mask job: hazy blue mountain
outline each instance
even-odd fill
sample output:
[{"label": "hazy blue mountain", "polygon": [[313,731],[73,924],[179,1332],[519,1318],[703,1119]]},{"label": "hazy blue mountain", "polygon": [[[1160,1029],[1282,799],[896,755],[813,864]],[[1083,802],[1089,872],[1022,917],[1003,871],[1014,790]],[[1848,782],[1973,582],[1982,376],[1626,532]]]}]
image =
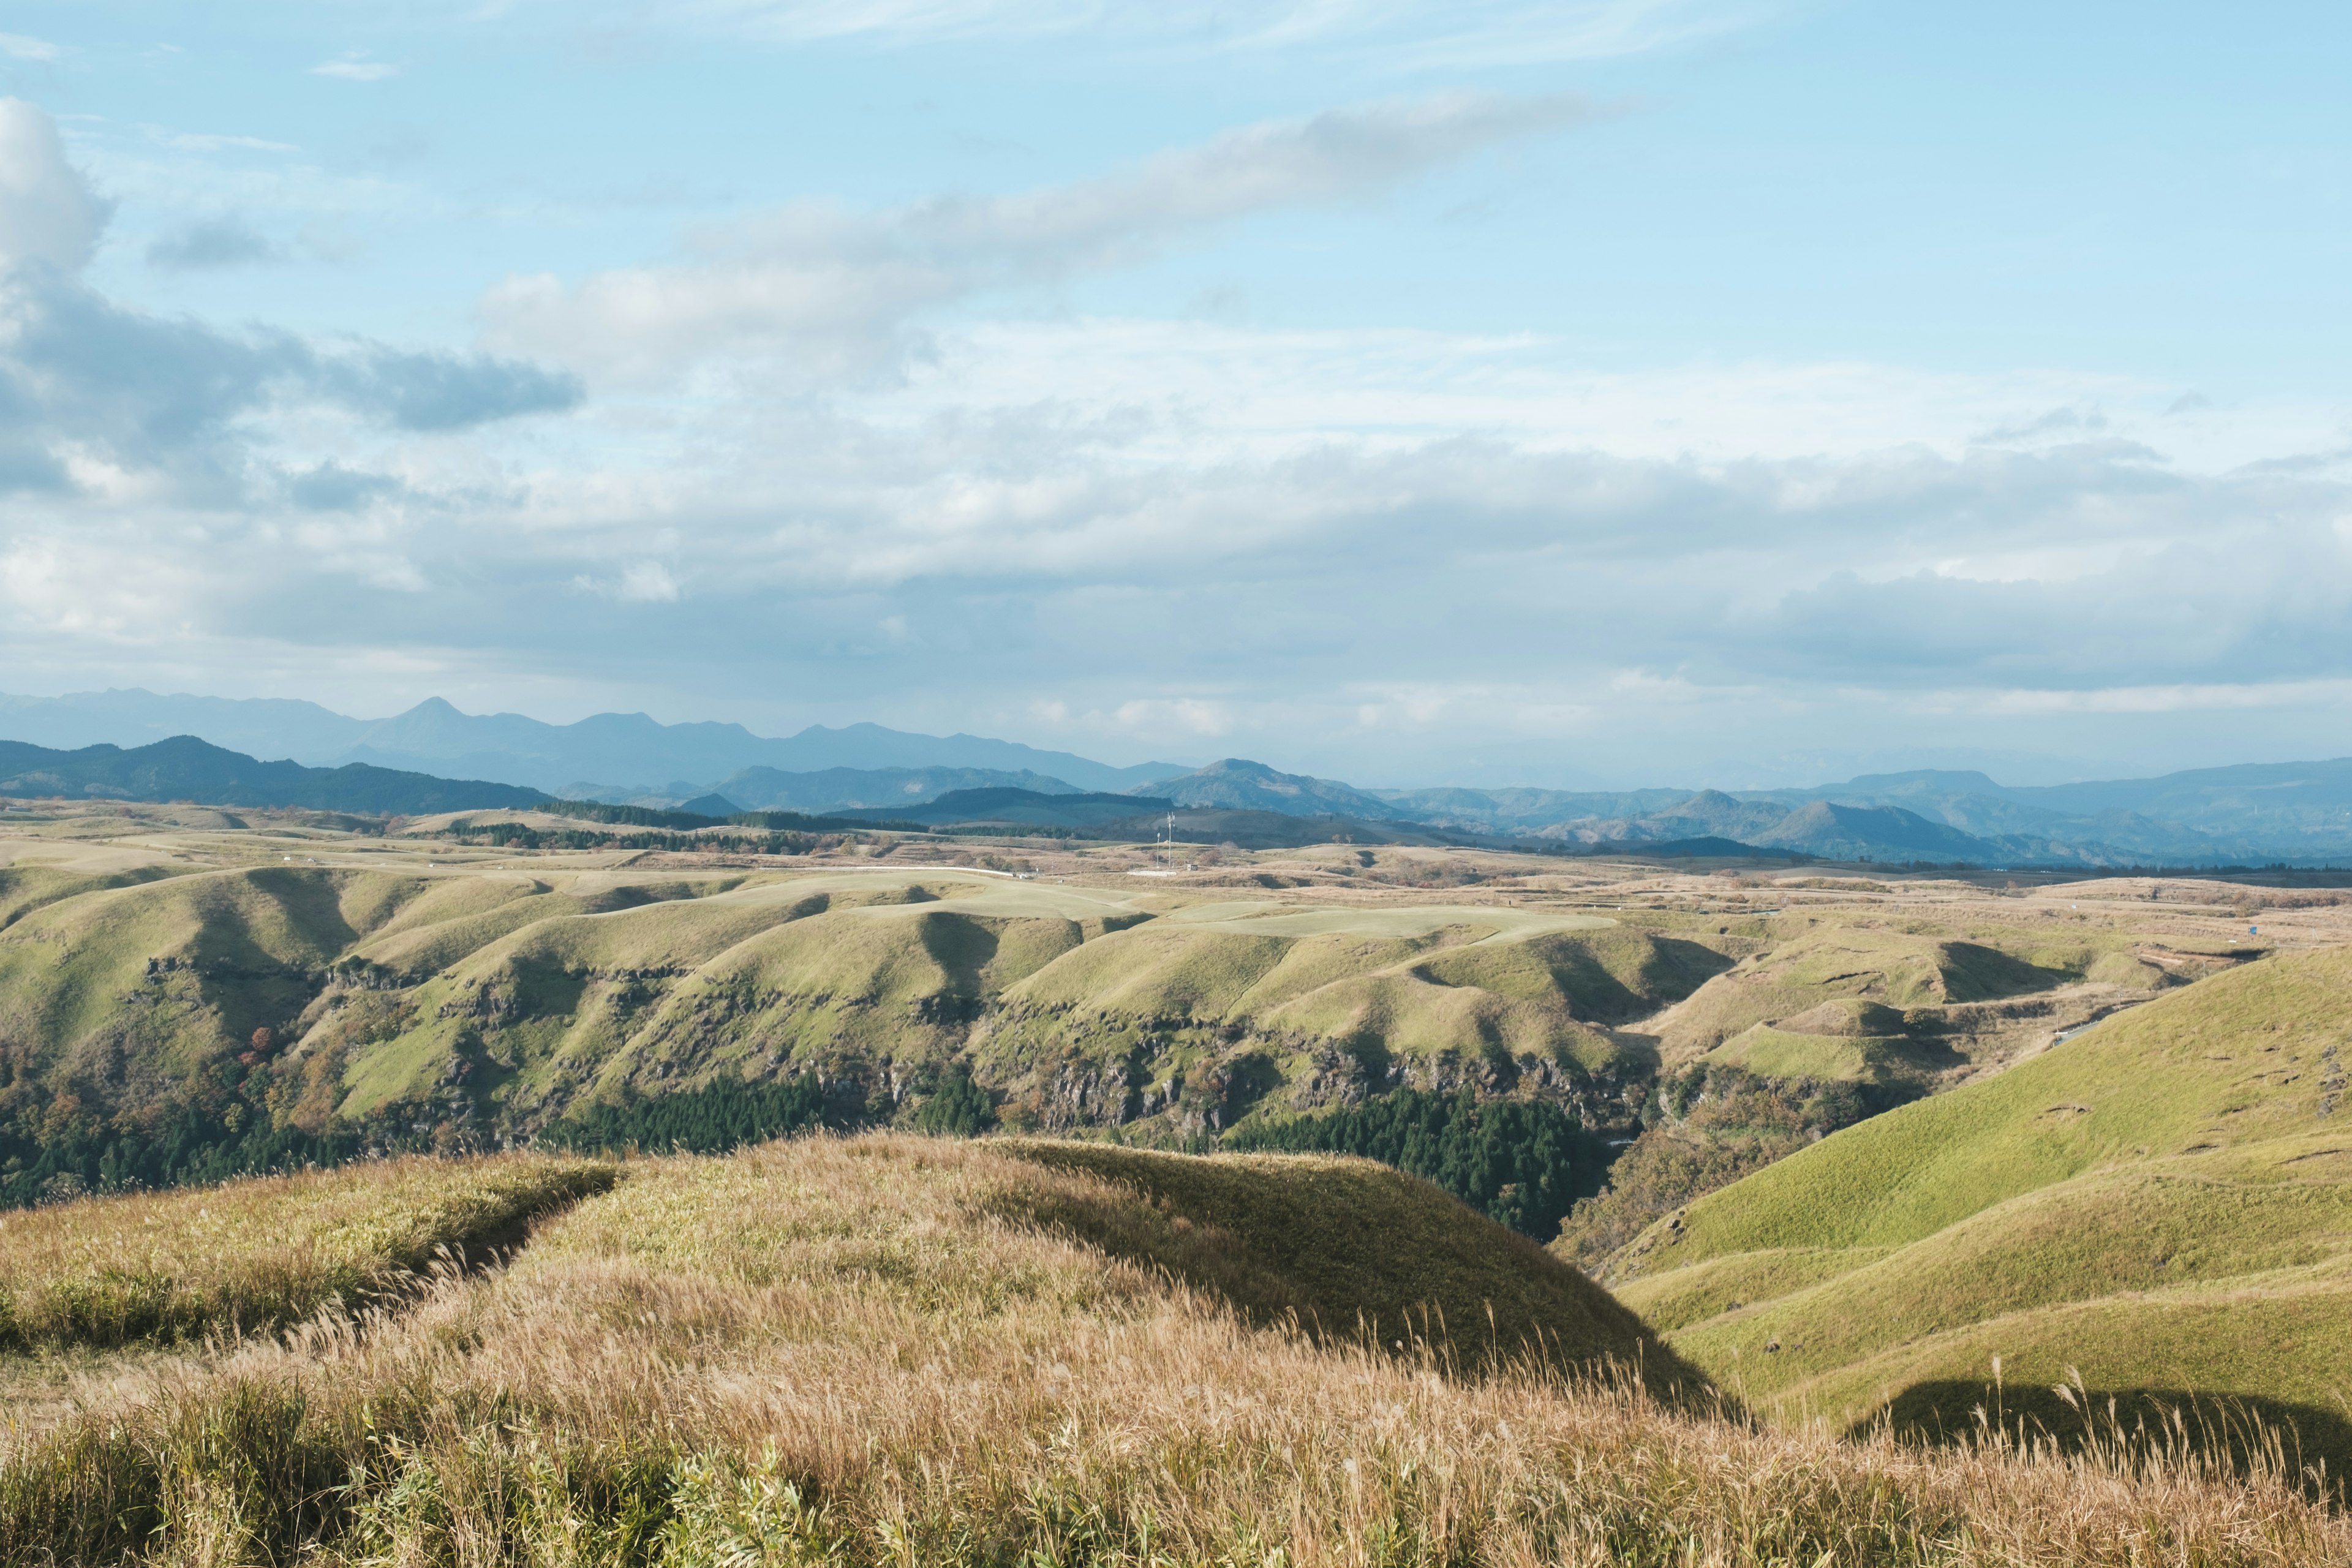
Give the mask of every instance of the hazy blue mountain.
[{"label": "hazy blue mountain", "polygon": [[235,807],[288,806],[366,815],[426,815],[460,809],[529,806],[548,799],[538,790],[491,781],[446,779],[354,763],[331,769],[307,767],[289,761],[263,762],[185,735],[128,750],[105,743],[69,751],[0,741],[0,795],[188,803]]},{"label": "hazy blue mountain", "polygon": [[1403,816],[1389,801],[1338,782],[1280,773],[1263,763],[1228,757],[1201,769],[1136,788],[1133,792],[1164,797],[1182,807],[1273,812],[1294,816],[1334,816],[1375,821]]},{"label": "hazy blue mountain", "polygon": [[[1717,838],[1829,854],[1836,845],[1879,858],[1966,859],[1983,864],[2194,864],[2352,861],[2352,759],[2200,769],[2155,777],[2042,786],[2006,786],[1979,771],[1931,769],[1866,775],[1804,789],[1580,791],[1445,788],[1370,791],[1232,757],[1193,771],[1171,763],[1117,768],[1072,754],[967,734],[930,737],[865,723],[764,738],[736,723],[662,724],[643,714],[602,714],[563,726],[509,713],[470,715],[436,698],[388,719],[357,720],[306,701],[210,698],[124,689],[45,700],[0,696],[0,737],[66,752],[100,744],[136,748],[184,735],[250,758],[282,758],[314,767],[357,763],[396,773],[496,783],[611,801],[671,805],[711,793],[751,809],[811,812],[926,805],[957,790],[1018,789],[1047,795],[1093,792],[1162,795],[1182,809],[1412,823],[1437,832],[1530,837],[1586,845]],[[1780,826],[1811,805],[1835,808]]]},{"label": "hazy blue mountain", "polygon": [[680,803],[675,809],[682,812],[722,820],[740,814],[746,809],[726,796],[717,793],[710,793],[690,798]]},{"label": "hazy blue mountain", "polygon": [[1053,828],[1097,828],[1117,824],[1136,824],[1136,837],[1149,837],[1149,816],[1170,809],[1172,803],[1164,798],[1118,793],[1042,792],[1020,787],[984,787],[954,790],[914,807],[877,807],[842,813],[852,817],[894,818],[930,826],[979,825]]},{"label": "hazy blue mountain", "polygon": [[182,735],[195,735],[221,747],[260,757],[290,758],[313,763],[338,758],[362,742],[369,724],[306,701],[271,699],[233,700],[181,694],[166,696],[131,688],[46,699],[0,695],[0,737],[55,749],[76,750],[100,743],[134,748]]},{"label": "hazy blue mountain", "polygon": [[795,773],[760,766],[743,770],[718,783],[717,792],[743,803],[748,809],[819,811],[855,808],[892,809],[928,803],[950,793],[1007,787],[1048,795],[1084,794],[1063,780],[1025,770],[1015,772],[953,767],[865,769],[837,768]]},{"label": "hazy blue mountain", "polygon": [[2246,837],[2284,844],[2314,838],[2352,837],[2352,758],[2333,761],[2232,766],[2187,771],[2149,779],[2095,782],[2011,790],[2021,801],[2078,816],[2121,811],[2221,837]]},{"label": "hazy blue mountain", "polygon": [[47,699],[0,697],[0,737],[68,748],[104,743],[132,746],[186,733],[248,753],[325,766],[350,763],[514,783],[552,792],[583,779],[614,781],[614,787],[650,790],[656,780],[691,780],[703,789],[753,767],[787,772],[950,768],[1036,775],[1082,789],[1120,791],[1188,771],[1177,763],[1115,767],[1076,755],[972,735],[928,736],[863,723],[835,729],[815,725],[786,738],[761,737],[738,723],[662,724],[643,714],[601,714],[564,726],[512,714],[468,715],[437,698],[388,719],[358,721],[308,702],[158,695],[135,689]]},{"label": "hazy blue mountain", "polygon": [[1855,806],[1816,801],[1801,805],[1749,840],[1767,846],[1798,849],[1827,860],[1911,860],[1985,862],[2000,853],[1985,840],[1897,806]]},{"label": "hazy blue mountain", "polygon": [[1980,772],[1924,769],[1891,773],[1860,775],[1838,784],[1827,784],[1805,791],[1776,792],[1825,798],[1832,794],[1849,793],[1885,799],[1931,798],[1972,795],[2015,799],[2016,794]]},{"label": "hazy blue mountain", "polygon": [[[2004,786],[1979,772],[1934,770],[1866,776],[1802,790],[1592,793],[1451,789],[1383,793],[1396,816],[1446,826],[1596,844],[1720,837],[1758,845],[1781,845],[1832,858],[1867,853],[1873,860],[1964,860],[1974,864],[2178,865],[2352,861],[2352,762],[2203,770],[2149,780],[2042,787]],[[1899,818],[1843,815],[1893,810],[1958,835],[1929,834]],[[1837,808],[1831,814],[1782,822],[1813,805]]]},{"label": "hazy blue mountain", "polygon": [[1367,792],[1386,802],[1392,815],[1407,819],[1480,832],[1517,832],[1580,819],[1631,819],[1655,813],[1689,798],[1689,789],[1658,788],[1620,792],[1574,792],[1531,788],[1483,789],[1443,787],[1413,790],[1378,790]]}]

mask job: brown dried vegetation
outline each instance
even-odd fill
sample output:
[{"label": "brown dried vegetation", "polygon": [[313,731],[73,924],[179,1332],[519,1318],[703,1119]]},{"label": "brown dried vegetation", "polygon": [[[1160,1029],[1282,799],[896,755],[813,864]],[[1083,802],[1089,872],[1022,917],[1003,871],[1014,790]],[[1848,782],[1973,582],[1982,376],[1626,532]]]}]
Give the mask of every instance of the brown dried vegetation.
[{"label": "brown dried vegetation", "polygon": [[1630,1379],[1523,1358],[1487,1375],[1464,1375],[1446,1345],[1388,1323],[1348,1344],[1252,1320],[1139,1258],[1118,1258],[1020,1212],[1152,1201],[1096,1172],[1044,1167],[1001,1146],[874,1137],[774,1145],[730,1159],[644,1162],[614,1190],[550,1221],[502,1274],[446,1277],[410,1310],[317,1320],[284,1338],[229,1342],[84,1392],[79,1408],[0,1447],[0,1561],[236,1564],[873,1563],[2279,1564],[2352,1560],[2352,1531],[2272,1469],[2237,1481],[2182,1455],[2025,1453],[1998,1445],[1937,1452],[1663,1410]]}]

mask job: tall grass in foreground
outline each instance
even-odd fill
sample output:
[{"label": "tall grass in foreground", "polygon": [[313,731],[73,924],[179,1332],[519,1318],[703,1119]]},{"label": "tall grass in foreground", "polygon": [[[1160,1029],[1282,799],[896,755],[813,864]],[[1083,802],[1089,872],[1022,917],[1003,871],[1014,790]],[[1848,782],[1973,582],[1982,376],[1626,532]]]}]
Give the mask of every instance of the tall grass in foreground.
[{"label": "tall grass in foreground", "polygon": [[1099,1205],[1120,1189],[971,1144],[874,1138],[774,1146],[730,1159],[642,1162],[618,1189],[551,1221],[502,1276],[444,1279],[414,1310],[310,1322],[282,1340],[210,1351],[0,1450],[0,1562],[457,1565],[656,1563],[676,1566],[834,1563],[1631,1564],[2304,1564],[2352,1561],[2352,1527],[2309,1503],[2275,1467],[2237,1481],[2185,1455],[2023,1453],[1994,1444],[1945,1452],[1666,1414],[1629,1383],[1520,1365],[1474,1382],[1447,1377],[1438,1347],[1333,1345],[1260,1328],[1151,1270],[1003,1216],[1043,1184]]},{"label": "tall grass in foreground", "polygon": [[419,1159],[240,1182],[226,1186],[99,1198],[42,1209],[0,1212],[0,1351],[100,1347],[268,1328],[307,1317],[335,1299],[355,1307],[399,1285],[443,1253],[516,1242],[530,1219],[611,1185],[617,1171],[608,1164],[524,1155],[466,1161]]}]

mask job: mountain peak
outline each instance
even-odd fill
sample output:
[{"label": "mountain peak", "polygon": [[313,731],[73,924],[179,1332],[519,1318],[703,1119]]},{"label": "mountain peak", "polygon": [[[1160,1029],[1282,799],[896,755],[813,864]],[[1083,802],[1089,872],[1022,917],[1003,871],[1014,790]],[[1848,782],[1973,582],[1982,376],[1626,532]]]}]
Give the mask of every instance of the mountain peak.
[{"label": "mountain peak", "polygon": [[1139,786],[1129,793],[1161,796],[1188,808],[1265,811],[1297,816],[1344,816],[1379,821],[1391,818],[1396,812],[1389,803],[1340,782],[1284,773],[1264,763],[1243,758],[1225,758],[1186,774]]}]

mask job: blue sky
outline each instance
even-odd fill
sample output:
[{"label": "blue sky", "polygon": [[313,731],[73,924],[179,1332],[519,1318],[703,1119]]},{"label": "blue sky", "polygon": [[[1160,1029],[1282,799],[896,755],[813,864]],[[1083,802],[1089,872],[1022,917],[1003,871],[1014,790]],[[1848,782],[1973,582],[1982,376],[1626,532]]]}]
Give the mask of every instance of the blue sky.
[{"label": "blue sky", "polygon": [[1366,783],[1805,783],[1871,767],[1979,764],[2017,783],[2352,752],[2352,113],[2339,83],[2352,22],[2338,7],[1318,0],[1250,7],[961,0],[162,6],[84,3],[10,7],[0,58],[0,688],[43,694],[124,683],[390,711],[427,695],[562,720],[612,707],[783,730],[854,720],[1000,734],[1118,760],[1240,754]]}]

